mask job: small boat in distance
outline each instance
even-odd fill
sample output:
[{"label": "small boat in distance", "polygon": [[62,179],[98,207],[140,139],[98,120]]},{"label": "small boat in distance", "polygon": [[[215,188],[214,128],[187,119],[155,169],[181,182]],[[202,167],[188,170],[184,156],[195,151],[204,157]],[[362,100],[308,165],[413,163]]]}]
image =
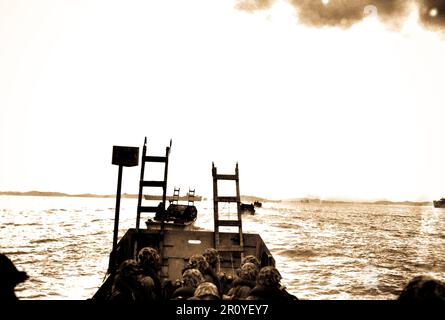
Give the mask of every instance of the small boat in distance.
[{"label": "small boat in distance", "polygon": [[[146,200],[153,201],[158,200],[162,200],[162,195],[152,195],[146,194],[142,197]],[[178,200],[181,201],[188,201],[189,198],[188,193],[187,195],[183,195],[178,197]],[[203,200],[204,199],[203,196],[197,195],[194,196],[194,201],[197,202],[199,202]],[[166,196],[166,200],[172,202],[175,200],[176,200],[174,196]]]},{"label": "small boat in distance", "polygon": [[445,198],[442,197],[440,200],[435,200],[434,199],[433,204],[435,208],[445,208]]},{"label": "small boat in distance", "polygon": [[254,204],[249,204],[241,203],[240,205],[240,209],[241,213],[245,213],[253,215],[255,212]]},{"label": "small boat in distance", "polygon": [[258,201],[254,201],[254,207],[262,208],[260,207],[262,207],[262,203]]}]

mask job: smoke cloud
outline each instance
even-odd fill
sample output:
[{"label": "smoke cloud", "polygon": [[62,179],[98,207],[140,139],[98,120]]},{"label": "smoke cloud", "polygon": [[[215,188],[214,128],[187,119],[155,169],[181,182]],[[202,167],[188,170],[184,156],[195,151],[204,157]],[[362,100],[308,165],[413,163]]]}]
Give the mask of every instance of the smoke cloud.
[{"label": "smoke cloud", "polygon": [[421,22],[425,25],[432,27],[439,28],[443,31],[445,31],[445,0],[424,0],[422,1],[415,1],[419,3],[419,14]]},{"label": "smoke cloud", "polygon": [[[445,0],[289,0],[287,1],[295,7],[300,22],[314,27],[331,26],[347,28],[360,21],[364,18],[370,15],[375,15],[385,23],[396,26],[400,24],[413,8],[419,11],[420,22],[425,26],[429,27],[445,29]],[[264,10],[269,8],[274,4],[275,0],[239,0],[237,6],[241,10],[249,11]]]}]

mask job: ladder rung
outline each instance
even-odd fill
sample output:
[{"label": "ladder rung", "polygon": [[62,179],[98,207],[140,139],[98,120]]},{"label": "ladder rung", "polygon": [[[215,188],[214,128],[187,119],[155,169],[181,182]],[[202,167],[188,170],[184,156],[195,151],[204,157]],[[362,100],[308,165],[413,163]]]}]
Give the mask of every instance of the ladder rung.
[{"label": "ladder rung", "polygon": [[240,227],[241,225],[241,221],[237,220],[218,220],[217,222],[217,226],[221,227],[222,226],[233,226]]},{"label": "ladder rung", "polygon": [[220,180],[237,180],[238,178],[238,176],[237,175],[221,174],[217,174],[215,177],[215,179]]},{"label": "ladder rung", "polygon": [[240,200],[235,196],[221,196],[216,198],[216,201],[221,202],[237,202]]},{"label": "ladder rung", "polygon": [[143,160],[143,161],[148,162],[166,162],[167,158],[164,156],[145,156]]},{"label": "ladder rung", "polygon": [[223,252],[243,252],[244,250],[244,248],[240,246],[218,246],[217,245],[216,250]]},{"label": "ladder rung", "polygon": [[138,206],[138,211],[141,212],[156,212],[160,209],[156,206],[140,206],[139,208]]},{"label": "ladder rung", "polygon": [[147,187],[165,187],[165,181],[141,181],[142,186]]}]

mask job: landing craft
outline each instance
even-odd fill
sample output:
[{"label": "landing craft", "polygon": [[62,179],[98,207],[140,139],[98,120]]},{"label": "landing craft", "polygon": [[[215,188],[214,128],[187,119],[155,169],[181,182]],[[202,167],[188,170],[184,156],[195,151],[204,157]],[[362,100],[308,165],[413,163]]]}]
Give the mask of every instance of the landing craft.
[{"label": "landing craft", "polygon": [[434,199],[433,204],[435,208],[445,208],[445,198],[442,197],[440,200],[435,200]]},{"label": "landing craft", "polygon": [[[161,281],[170,280],[174,283],[178,279],[182,279],[182,272],[189,258],[195,254],[202,254],[206,248],[215,248],[220,254],[220,273],[224,273],[228,276],[234,277],[236,268],[240,266],[241,258],[248,255],[254,255],[261,262],[261,267],[268,266],[275,266],[275,260],[259,234],[243,232],[240,208],[239,173],[237,163],[234,174],[220,174],[212,162],[214,218],[214,231],[207,231],[187,230],[178,225],[175,221],[167,221],[161,218],[155,226],[147,222],[145,229],[140,227],[141,213],[150,212],[148,213],[165,212],[168,165],[171,143],[166,149],[165,156],[146,156],[146,141],[145,137],[141,161],[141,175],[135,228],[129,228],[117,244],[116,242],[119,222],[118,203],[120,196],[120,184],[118,187],[113,245],[113,249],[110,255],[110,262],[105,281],[94,295],[92,300],[106,300],[110,297],[112,285],[118,266],[127,259],[135,259],[139,250],[147,246],[155,248],[159,252],[161,259]],[[160,162],[165,164],[164,175],[164,181],[144,181],[145,162]],[[163,191],[162,202],[155,206],[142,206],[142,199],[143,187],[160,187]],[[220,218],[219,203],[237,203],[237,219]],[[217,187],[220,180],[233,181],[236,185],[236,196],[219,196]],[[128,149],[134,153],[126,156],[132,159],[130,165],[136,165],[134,159],[138,157],[138,150]],[[229,227],[236,228],[238,232],[222,232],[219,227]],[[121,166],[119,157],[113,155],[113,164],[119,165],[121,174]]]},{"label": "landing craft", "polygon": [[262,203],[258,201],[254,201],[254,206],[260,208],[262,207]]},{"label": "landing craft", "polygon": [[244,213],[254,215],[255,213],[255,209],[254,204],[249,204],[241,203],[240,205],[240,209],[242,213]]}]

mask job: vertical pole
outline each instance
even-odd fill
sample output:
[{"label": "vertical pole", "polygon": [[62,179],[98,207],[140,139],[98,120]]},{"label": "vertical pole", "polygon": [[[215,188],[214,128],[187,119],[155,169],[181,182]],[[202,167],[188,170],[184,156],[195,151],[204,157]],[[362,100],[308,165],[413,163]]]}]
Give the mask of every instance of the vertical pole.
[{"label": "vertical pole", "polygon": [[142,201],[143,193],[142,195],[143,189],[143,183],[145,171],[145,160],[147,148],[147,136],[146,138],[145,136],[144,141],[143,149],[141,157],[141,169],[139,185],[138,204],[137,209],[136,228],[136,232],[139,233],[140,220],[141,210]]},{"label": "vertical pole", "polygon": [[213,203],[214,209],[214,236],[215,248],[218,248],[219,244],[219,215],[218,198],[217,169],[214,165],[214,162],[212,162],[212,167],[213,187],[213,195],[214,205]]},{"label": "vertical pole", "polygon": [[[243,248],[244,246],[243,236],[242,227],[242,217],[240,209],[240,202],[241,204],[239,181],[239,172],[238,163],[237,161],[235,170],[236,180],[236,187],[237,207],[237,212],[239,224],[240,247]],[[244,255],[244,249],[240,254],[240,259],[242,259]]]},{"label": "vertical pole", "polygon": [[114,274],[117,268],[116,253],[117,242],[118,232],[119,222],[120,204],[121,192],[122,178],[123,166],[119,164],[118,179],[116,198],[115,217],[114,229],[113,238],[113,243],[112,252],[110,257],[109,270],[112,274]]}]

